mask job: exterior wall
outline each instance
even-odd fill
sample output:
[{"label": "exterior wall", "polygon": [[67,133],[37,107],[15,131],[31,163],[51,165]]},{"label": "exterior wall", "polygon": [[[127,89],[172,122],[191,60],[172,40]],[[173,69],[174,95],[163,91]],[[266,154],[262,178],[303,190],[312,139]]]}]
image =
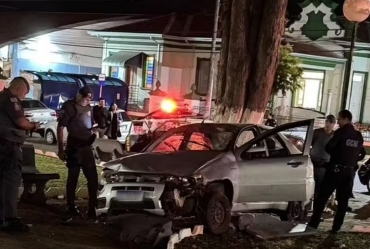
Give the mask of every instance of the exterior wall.
[{"label": "exterior wall", "polygon": [[[162,64],[161,73],[162,90],[168,92],[168,94],[178,99],[183,99],[183,95],[187,94],[191,91],[191,87],[195,82],[196,78],[197,58],[205,58],[209,59],[211,54],[209,51],[205,50],[204,51],[198,50],[182,49],[166,48],[166,46],[163,50],[163,60]],[[216,59],[218,60],[219,53]]]},{"label": "exterior wall", "polygon": [[[370,89],[369,91],[370,86],[369,77],[366,78],[366,79],[364,91],[364,98],[362,104],[362,123],[370,123]],[[364,55],[355,56],[354,58],[353,65],[353,69],[351,69],[355,72],[365,73],[367,76],[370,70],[370,59],[368,54],[362,54]],[[358,98],[362,98],[362,96],[358,96]],[[349,90],[349,96],[350,94],[350,88]],[[349,101],[349,97],[347,101],[348,103]]]},{"label": "exterior wall", "polygon": [[13,67],[15,75],[19,75],[20,70],[25,70],[46,71],[50,70],[68,73],[95,74],[101,73],[101,59],[103,49],[102,45],[103,43],[100,39],[91,37],[87,32],[70,30],[72,31],[66,30],[67,34],[61,34],[60,31],[37,37],[17,43],[13,51],[14,57]]}]

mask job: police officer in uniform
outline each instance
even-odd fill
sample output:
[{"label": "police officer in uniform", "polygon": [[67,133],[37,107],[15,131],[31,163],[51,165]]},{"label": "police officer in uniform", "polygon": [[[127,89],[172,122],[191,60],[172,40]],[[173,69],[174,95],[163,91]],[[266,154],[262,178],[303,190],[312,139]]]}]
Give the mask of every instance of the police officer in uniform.
[{"label": "police officer in uniform", "polygon": [[[81,167],[88,183],[89,203],[88,218],[95,218],[96,216],[95,210],[97,205],[98,178],[94,155],[92,149],[92,145],[96,137],[92,130],[93,126],[92,106],[90,104],[93,94],[92,89],[85,86],[80,89],[75,99],[66,101],[63,105],[60,112],[59,117],[57,133],[58,139],[58,157],[62,160],[66,160],[66,165],[68,169],[68,174],[66,190],[67,194],[67,213],[74,215],[81,215],[75,205],[75,194]],[[63,139],[63,133],[66,126],[68,133],[66,148],[64,148]]]},{"label": "police officer in uniform", "polygon": [[353,174],[363,148],[363,138],[361,133],[355,129],[351,122],[352,120],[352,114],[347,110],[343,110],[339,112],[338,121],[340,128],[335,131],[333,136],[327,144],[325,150],[330,156],[330,161],[327,165],[327,170],[323,180],[321,188],[318,195],[318,199],[314,203],[314,211],[310,222],[308,225],[316,229],[318,228],[322,214],[329,199],[335,190],[337,195],[338,205],[337,211],[333,222],[332,233],[335,234],[341,229],[348,207],[348,202],[352,193],[353,179]]},{"label": "police officer in uniform", "polygon": [[0,93],[0,230],[3,231],[21,232],[28,231],[30,226],[22,223],[17,216],[17,207],[19,187],[22,179],[22,169],[19,163],[21,160],[21,145],[25,142],[26,136],[26,131],[33,131],[39,129],[39,124],[30,122],[25,118],[22,106],[20,100],[24,99],[29,90],[29,85],[26,79],[22,77],[15,77],[10,83],[9,87]]}]

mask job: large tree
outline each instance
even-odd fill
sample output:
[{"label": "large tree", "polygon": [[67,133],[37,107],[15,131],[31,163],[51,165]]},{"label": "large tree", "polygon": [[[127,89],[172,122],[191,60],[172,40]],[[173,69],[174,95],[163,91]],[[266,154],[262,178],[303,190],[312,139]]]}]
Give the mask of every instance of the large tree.
[{"label": "large tree", "polygon": [[221,21],[222,43],[221,54],[218,73],[217,86],[216,106],[214,116],[215,121],[222,122],[227,122],[260,123],[261,121],[270,96],[279,59],[279,50],[286,23],[286,11],[289,0],[222,0],[220,16]]}]

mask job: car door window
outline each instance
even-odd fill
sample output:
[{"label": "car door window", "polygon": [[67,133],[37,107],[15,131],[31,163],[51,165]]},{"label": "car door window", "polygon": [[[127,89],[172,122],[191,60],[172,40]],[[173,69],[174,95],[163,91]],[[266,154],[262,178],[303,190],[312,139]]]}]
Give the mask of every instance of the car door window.
[{"label": "car door window", "polygon": [[262,137],[263,138],[255,140],[253,145],[243,151],[240,155],[243,160],[247,160],[264,157],[269,158],[275,158],[284,157],[292,155],[302,155],[303,153],[305,137],[307,132],[308,126],[303,126],[301,127],[295,127],[294,131],[298,134],[300,139],[300,143],[296,143],[296,139],[289,139],[288,137],[292,131],[290,130],[285,130],[272,134],[267,137],[262,135],[267,131],[262,128],[261,127]]},{"label": "car door window", "polygon": [[242,131],[237,139],[236,144],[235,142],[236,147],[239,147],[248,142],[254,138],[255,138],[255,134],[254,134],[253,130],[244,130],[246,131]]},{"label": "car door window", "polygon": [[182,133],[177,133],[179,134],[173,134],[162,141],[151,151],[154,152],[159,152],[163,153],[170,152],[178,151],[184,139],[184,137]]}]

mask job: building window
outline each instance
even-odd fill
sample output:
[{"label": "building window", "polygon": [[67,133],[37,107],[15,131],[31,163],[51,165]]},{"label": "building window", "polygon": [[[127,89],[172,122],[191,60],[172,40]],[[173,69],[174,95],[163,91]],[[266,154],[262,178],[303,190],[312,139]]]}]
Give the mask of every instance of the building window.
[{"label": "building window", "polygon": [[114,66],[110,66],[109,69],[109,76],[114,78],[118,78],[119,72],[119,67]]},{"label": "building window", "polygon": [[363,72],[353,72],[352,79],[352,83],[350,88],[348,108],[350,112],[351,110],[352,116],[352,121],[356,122],[358,121],[362,121],[363,107],[364,96],[366,87],[367,75],[367,73]]},{"label": "building window", "polygon": [[209,81],[210,65],[210,59],[208,58],[197,58],[196,75],[195,83],[197,90],[197,94],[203,96],[207,95]]},{"label": "building window", "polygon": [[316,110],[317,111],[321,111],[323,86],[325,75],[325,71],[304,71],[302,78],[303,82],[303,87],[294,93],[293,104],[294,107],[299,107]]},{"label": "building window", "polygon": [[142,86],[143,88],[152,89],[154,82],[154,60],[155,58],[151,56],[147,56],[146,59],[143,64],[143,84]]}]

